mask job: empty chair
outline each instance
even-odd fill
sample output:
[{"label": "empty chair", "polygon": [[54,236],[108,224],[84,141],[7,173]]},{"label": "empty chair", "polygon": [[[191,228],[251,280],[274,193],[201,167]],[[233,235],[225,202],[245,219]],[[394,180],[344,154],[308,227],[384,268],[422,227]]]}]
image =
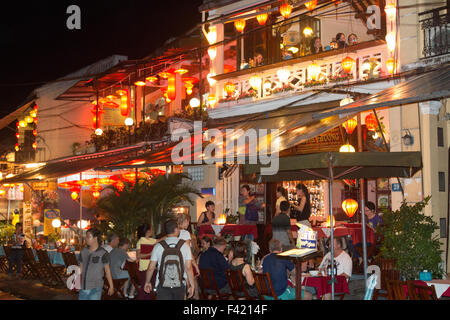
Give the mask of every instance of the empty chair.
[{"label": "empty chair", "polygon": [[407,292],[406,294],[407,288],[407,283],[406,281],[394,280],[389,280],[386,282],[387,286],[387,290],[388,300],[407,300]]},{"label": "empty chair", "polygon": [[408,289],[408,294],[410,298],[410,300],[438,300],[436,292],[435,287],[434,285],[429,286],[425,284],[420,284],[413,281],[407,281]]},{"label": "empty chair", "polygon": [[270,277],[268,272],[264,273],[257,273],[253,272],[253,274],[255,281],[256,286],[261,299],[266,300],[267,300],[267,297],[271,297],[275,300],[278,300],[278,296],[276,295],[271,282]]}]

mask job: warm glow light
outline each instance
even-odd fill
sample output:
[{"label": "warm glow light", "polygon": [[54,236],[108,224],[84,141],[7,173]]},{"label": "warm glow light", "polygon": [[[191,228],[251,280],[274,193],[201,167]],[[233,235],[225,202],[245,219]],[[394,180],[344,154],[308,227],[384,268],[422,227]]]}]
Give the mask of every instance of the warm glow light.
[{"label": "warm glow light", "polygon": [[350,144],[345,144],[340,147],[339,152],[355,152],[355,148]]},{"label": "warm glow light", "polygon": [[280,9],[280,14],[286,19],[288,19],[292,11],[292,6],[286,2],[286,3],[280,6],[279,11]]},{"label": "warm glow light", "polygon": [[289,47],[287,50],[292,52],[294,54],[298,52],[300,50],[296,47]]},{"label": "warm glow light", "polygon": [[29,124],[33,123],[34,120],[33,117],[29,116],[26,116],[25,119],[25,121]]},{"label": "warm glow light", "polygon": [[27,127],[27,122],[23,120],[22,120],[20,121],[19,122],[19,126],[23,128]]},{"label": "warm glow light", "polygon": [[386,35],[385,39],[387,44],[387,46],[390,52],[393,52],[395,50],[396,44],[396,39],[395,34],[394,32],[390,32]]},{"label": "warm glow light", "polygon": [[307,69],[308,73],[308,78],[314,81],[317,80],[318,77],[320,73],[320,66],[315,63],[313,63],[309,65]]},{"label": "warm glow light", "polygon": [[194,86],[191,82],[186,82],[185,84],[186,92],[189,96],[190,95],[192,94],[192,90]]},{"label": "warm glow light", "polygon": [[101,136],[103,134],[103,130],[101,128],[97,128],[95,131],[95,133],[97,136]]},{"label": "warm glow light", "polygon": [[262,82],[262,81],[261,77],[255,75],[250,77],[249,82],[250,86],[255,90],[260,90]]},{"label": "warm glow light", "polygon": [[0,189],[0,196],[2,196],[6,194],[6,190],[2,189]]},{"label": "warm glow light", "polygon": [[18,133],[16,133],[16,138],[19,139],[20,138],[20,134]]},{"label": "warm glow light", "polygon": [[73,201],[74,199],[74,201],[78,199],[78,192],[74,191],[71,193],[71,197]]},{"label": "warm glow light", "polygon": [[352,118],[343,123],[343,127],[344,127],[348,135],[352,134],[357,125],[357,120],[354,118]]},{"label": "warm glow light", "polygon": [[214,44],[216,42],[217,38],[217,33],[216,28],[215,26],[211,26],[209,27],[209,31],[206,35],[206,37],[210,45]]},{"label": "warm glow light", "polygon": [[152,83],[157,81],[159,79],[155,76],[150,76],[146,78],[146,81],[152,82]]},{"label": "warm glow light", "polygon": [[35,141],[32,145],[33,150],[34,149],[37,149],[37,144]]},{"label": "warm glow light", "polygon": [[305,27],[303,30],[303,34],[307,37],[311,36],[314,33],[312,28],[310,27]]},{"label": "warm glow light", "polygon": [[231,82],[227,82],[226,84],[225,82],[224,89],[228,96],[230,96],[234,93],[235,89],[235,85]]},{"label": "warm glow light", "polygon": [[57,228],[61,227],[61,220],[59,219],[53,219],[52,222],[52,226],[55,228]]},{"label": "warm glow light", "polygon": [[35,130],[37,129],[33,130],[33,135],[36,136],[37,136],[37,130]]},{"label": "warm glow light", "polygon": [[264,13],[257,15],[256,18],[259,24],[261,25],[265,25],[266,22],[268,18],[268,14],[267,13]]},{"label": "warm glow light", "polygon": [[272,82],[269,80],[265,80],[263,86],[264,90],[268,91],[271,90],[272,86]]},{"label": "warm glow light", "polygon": [[358,202],[353,199],[347,199],[342,202],[342,208],[347,216],[350,218],[355,214],[358,208]]},{"label": "warm glow light", "polygon": [[128,101],[128,97],[126,92],[125,90],[125,94],[121,95],[120,111],[122,116],[127,116],[129,113]]},{"label": "warm glow light", "polygon": [[216,56],[216,48],[214,47],[208,48],[208,52],[207,50],[209,56],[211,60],[214,60]]},{"label": "warm glow light", "polygon": [[311,11],[315,9],[317,5],[317,0],[315,0],[305,3],[305,7],[306,7],[308,11]]},{"label": "warm glow light", "polygon": [[209,94],[208,99],[208,103],[211,108],[215,108],[214,107],[217,101],[215,95],[213,94]]},{"label": "warm glow light", "polygon": [[176,96],[176,82],[175,75],[171,74],[168,79],[167,97],[172,101],[175,100]]},{"label": "warm glow light", "polygon": [[118,98],[116,96],[111,94],[111,95],[106,96],[106,98],[109,100],[113,100]]},{"label": "warm glow light", "polygon": [[167,72],[160,72],[158,75],[162,78],[166,79],[170,77],[171,73]]},{"label": "warm glow light", "polygon": [[136,86],[142,87],[146,85],[147,84],[143,81],[137,81],[133,84]]},{"label": "warm glow light", "polygon": [[222,225],[226,224],[226,216],[225,214],[221,214],[217,220],[217,224]]},{"label": "warm glow light", "polygon": [[340,106],[344,106],[353,102],[355,101],[351,98],[347,97],[345,98],[340,101]]},{"label": "warm glow light", "polygon": [[396,15],[396,8],[395,4],[391,3],[385,5],[385,9],[384,9],[387,16],[390,20],[394,20]]},{"label": "warm glow light", "polygon": [[129,127],[133,125],[134,123],[133,119],[129,117],[125,119],[125,125]]},{"label": "warm glow light", "polygon": [[214,77],[216,74],[214,72],[211,72],[207,75],[207,79],[210,86],[213,86],[216,82],[216,80],[211,77]]},{"label": "warm glow light", "polygon": [[390,58],[386,60],[386,67],[389,74],[393,74],[395,69],[396,69],[396,63],[394,59],[392,58]]},{"label": "warm glow light", "polygon": [[341,64],[343,69],[346,73],[350,73],[352,69],[355,62],[355,60],[348,56],[342,60]]},{"label": "warm glow light", "polygon": [[286,69],[279,69],[277,72],[277,76],[279,80],[283,83],[286,83],[288,80],[290,75],[290,71]]},{"label": "warm glow light", "polygon": [[371,64],[369,60],[365,60],[362,65],[362,70],[365,71],[370,71],[371,67]]},{"label": "warm glow light", "polygon": [[37,116],[37,112],[33,110],[31,111],[30,112],[30,116],[34,118]]},{"label": "warm glow light", "polygon": [[373,113],[369,113],[365,118],[365,123],[367,130],[372,131],[376,131],[378,127],[377,119]]},{"label": "warm glow light", "polygon": [[89,222],[85,220],[82,220],[77,222],[77,227],[83,229],[87,228],[89,224]]},{"label": "warm glow light", "polygon": [[193,108],[196,108],[200,106],[200,100],[197,98],[195,97],[191,99],[189,104],[191,104],[189,105]]},{"label": "warm glow light", "polygon": [[117,90],[116,93],[121,96],[127,95],[127,91],[125,90],[119,89],[121,90]]},{"label": "warm glow light", "polygon": [[[331,216],[328,216],[328,217],[324,225],[326,227],[330,228],[330,224]],[[335,227],[336,223],[335,217],[333,215],[333,228]]]},{"label": "warm glow light", "polygon": [[246,23],[245,19],[234,20],[234,25],[237,31],[243,33],[244,29],[245,29]]},{"label": "warm glow light", "polygon": [[178,68],[180,69],[177,69],[173,72],[181,75],[182,75],[188,72],[188,70],[183,68]]},{"label": "warm glow light", "polygon": [[100,192],[98,191],[94,191],[92,194],[92,196],[96,199],[98,199],[100,195]]}]

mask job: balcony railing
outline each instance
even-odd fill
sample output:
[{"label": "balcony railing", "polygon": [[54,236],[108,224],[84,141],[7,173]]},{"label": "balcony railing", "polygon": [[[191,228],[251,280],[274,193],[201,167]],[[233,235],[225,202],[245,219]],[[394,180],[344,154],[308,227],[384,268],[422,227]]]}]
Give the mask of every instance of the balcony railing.
[{"label": "balcony railing", "polygon": [[424,39],[423,56],[425,58],[433,57],[443,55],[449,53],[450,34],[449,15],[448,7],[441,7],[436,9],[430,10],[425,12],[419,13],[421,28],[423,32]]}]

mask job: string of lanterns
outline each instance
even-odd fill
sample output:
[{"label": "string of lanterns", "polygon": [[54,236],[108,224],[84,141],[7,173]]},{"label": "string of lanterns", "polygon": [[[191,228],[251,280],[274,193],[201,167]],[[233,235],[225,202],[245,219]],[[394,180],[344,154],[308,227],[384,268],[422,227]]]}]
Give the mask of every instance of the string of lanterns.
[{"label": "string of lanterns", "polygon": [[[20,143],[22,135],[20,133],[21,129],[25,131],[25,130],[29,130],[32,129],[32,133],[35,139],[37,135],[37,131],[36,127],[38,122],[37,118],[38,108],[37,104],[35,104],[31,111],[30,111],[25,115],[23,119],[17,121],[16,126],[17,131],[16,134],[17,142],[15,145],[15,151],[18,152],[22,149],[21,148]],[[32,141],[32,148],[36,150],[37,149],[37,145],[36,141]]]}]

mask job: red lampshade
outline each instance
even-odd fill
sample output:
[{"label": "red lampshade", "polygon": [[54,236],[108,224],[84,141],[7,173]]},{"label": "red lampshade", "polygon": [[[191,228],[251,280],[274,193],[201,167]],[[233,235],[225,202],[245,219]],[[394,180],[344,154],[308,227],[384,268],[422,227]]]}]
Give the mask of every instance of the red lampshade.
[{"label": "red lampshade", "polygon": [[168,98],[172,101],[175,100],[176,96],[176,90],[175,79],[175,75],[173,74],[171,74],[168,79],[168,83],[167,94]]},{"label": "red lampshade", "polygon": [[343,123],[343,127],[344,127],[348,135],[352,134],[357,125],[357,120],[354,118],[352,118]]},{"label": "red lampshade", "polygon": [[343,69],[346,73],[350,73],[352,69],[355,62],[355,60],[347,56],[347,57],[342,60],[341,64]]},{"label": "red lampshade", "polygon": [[348,217],[351,218],[356,212],[358,208],[358,202],[353,199],[345,199],[342,204],[342,208]]},{"label": "red lampshade", "polygon": [[378,124],[376,119],[373,113],[369,113],[365,118],[365,122],[367,130],[372,131],[376,131],[378,127]]},{"label": "red lampshade", "polygon": [[234,21],[234,25],[237,31],[242,33],[245,27],[246,23],[245,19],[241,19]]},{"label": "red lampshade", "polygon": [[310,1],[306,3],[305,2],[305,7],[306,7],[308,11],[311,11],[315,9],[317,5],[317,0],[312,0],[314,1]]},{"label": "red lampshade", "polygon": [[266,22],[268,18],[268,14],[267,13],[264,13],[257,15],[256,18],[259,24],[261,25],[265,25]]},{"label": "red lampshade", "polygon": [[290,4],[286,3],[284,3],[284,4],[280,6],[280,14],[286,19],[288,19],[292,11],[292,6]]}]

